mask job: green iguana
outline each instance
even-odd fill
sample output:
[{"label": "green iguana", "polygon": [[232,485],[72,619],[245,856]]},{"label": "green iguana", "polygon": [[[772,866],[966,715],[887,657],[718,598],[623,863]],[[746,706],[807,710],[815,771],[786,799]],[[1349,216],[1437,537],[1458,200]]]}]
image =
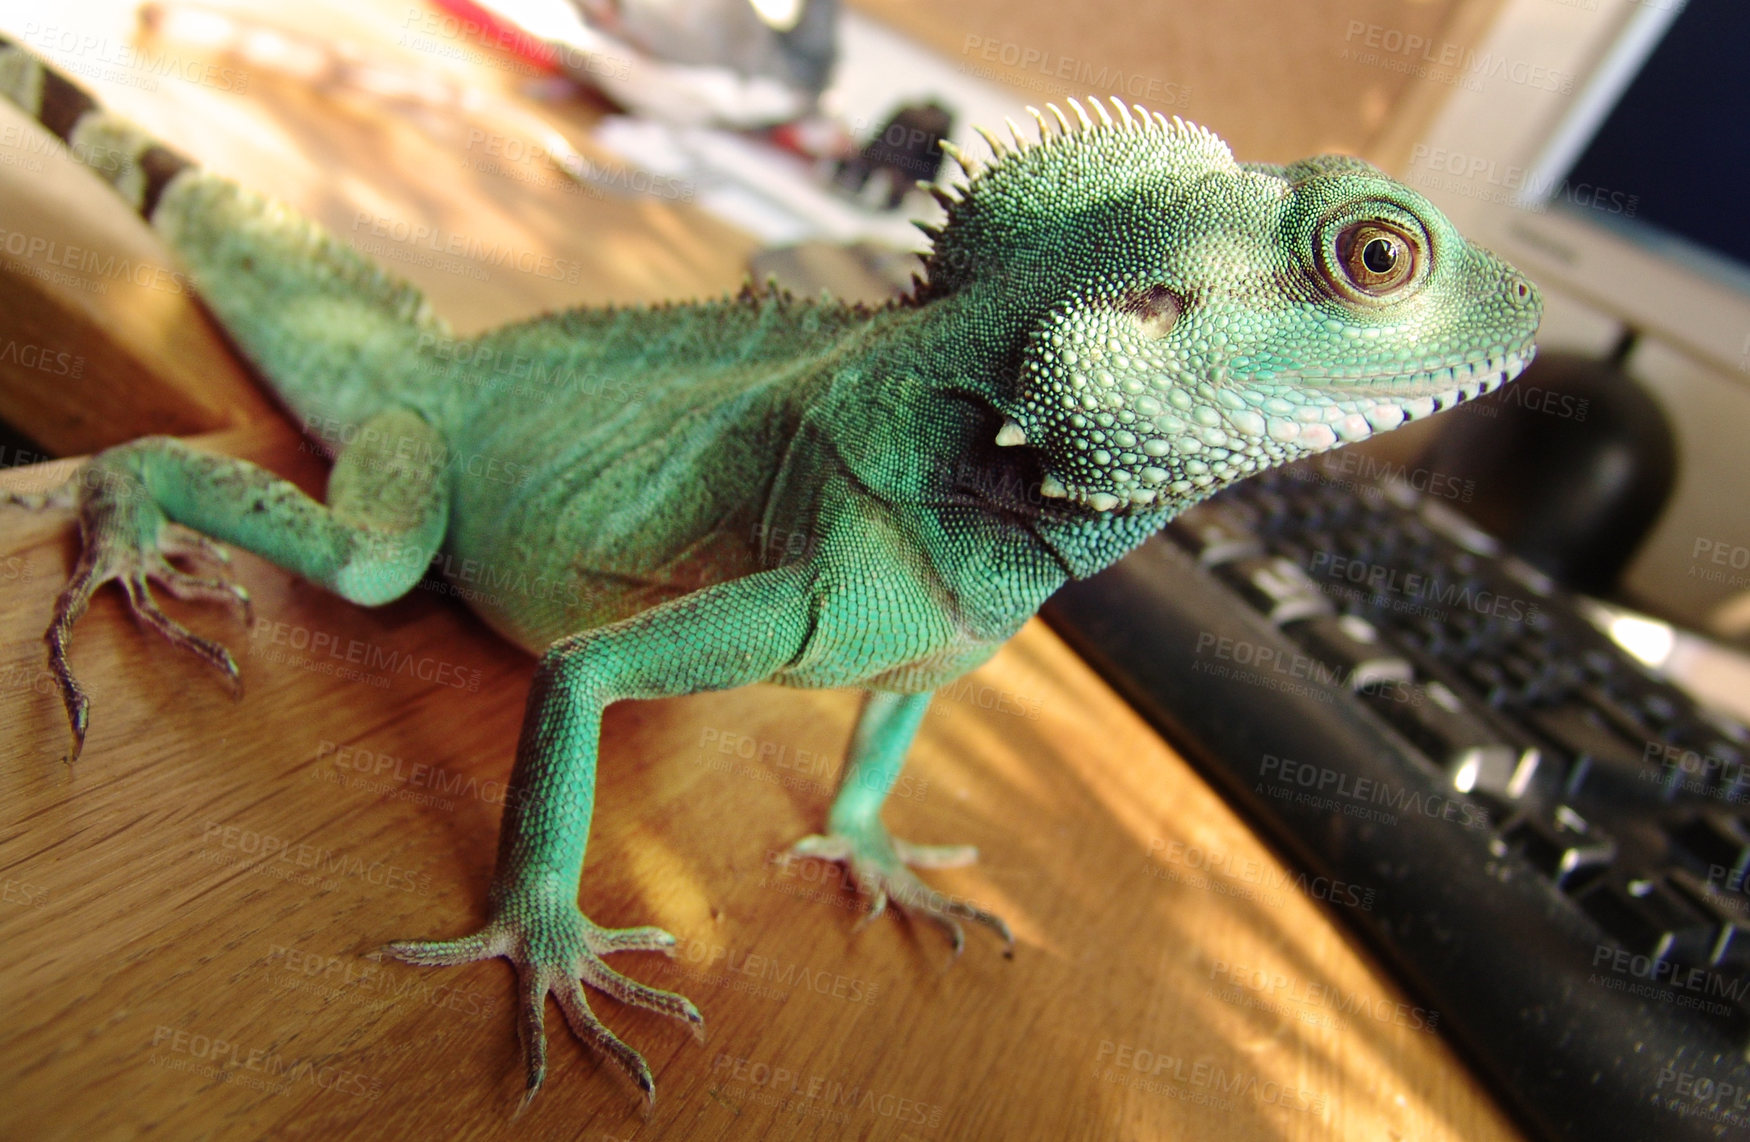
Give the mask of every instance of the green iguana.
[{"label": "green iguana", "polygon": [[[934,690],[987,660],[1063,582],[1102,570],[1187,506],[1252,473],[1413,421],[1506,383],[1530,360],[1542,303],[1528,280],[1460,235],[1423,197],[1358,159],[1326,155],[1286,166],[1240,164],[1212,132],[1117,102],[1035,115],[1039,137],[992,144],[987,166],[950,147],[966,181],[931,188],[948,212],[911,297],[874,308],[753,291],[723,301],[554,313],[457,343],[417,293],[292,212],[194,166],[114,116],[24,51],[0,45],[0,92],[38,119],[119,192],[182,259],[204,302],[308,433],[338,453],[324,505],[259,467],[152,437],[103,451],[58,492],[16,500],[77,510],[85,546],[45,636],[79,753],[90,703],[67,664],[70,633],[99,585],[119,582],[136,616],[236,681],[233,657],[161,613],[148,583],[184,598],[247,606],[244,589],[169,561],[234,543],[363,606],[397,599],[437,560],[496,562],[554,588],[473,600],[491,626],[540,657],[527,703],[484,927],[462,938],[391,943],[384,951],[414,964],[449,965],[503,955],[518,971],[528,1100],[544,1079],[544,999],[553,994],[573,1031],[653,1098],[649,1067],[592,1014],[579,982],[702,1029],[693,1003],[616,974],[604,955],[674,946],[659,928],[603,929],[578,909],[605,705],[773,681],[796,687],[861,687],[869,691],[824,833],[798,841],[792,854],[847,864],[878,915],[888,902],[942,924],[959,948],[966,919],[1013,939],[1000,918],[930,890],[911,871],[973,860],[971,848],[912,844],[888,836],[879,815]],[[501,361],[532,358],[555,375],[600,379],[549,401],[506,400]],[[496,477],[467,457],[499,458],[521,478]],[[762,542],[774,532],[807,536],[801,545]]]}]

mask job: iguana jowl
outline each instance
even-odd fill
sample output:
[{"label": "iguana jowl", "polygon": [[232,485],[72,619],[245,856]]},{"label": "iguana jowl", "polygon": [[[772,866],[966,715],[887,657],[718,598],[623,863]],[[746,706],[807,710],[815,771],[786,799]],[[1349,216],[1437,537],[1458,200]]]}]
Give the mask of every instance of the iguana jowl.
[{"label": "iguana jowl", "polygon": [[[772,681],[800,687],[859,686],[869,691],[824,833],[798,842],[793,853],[847,863],[879,913],[888,901],[943,924],[958,947],[966,918],[1011,937],[997,917],[930,891],[910,870],[971,860],[970,848],[912,845],[889,836],[878,817],[933,690],[986,660],[1064,582],[1105,568],[1187,506],[1245,475],[1415,420],[1507,382],[1530,360],[1541,301],[1524,277],[1463,238],[1425,199],[1357,159],[1325,156],[1282,167],[1238,163],[1213,133],[1117,103],[1038,116],[1038,140],[998,144],[986,168],[957,153],[969,180],[937,191],[948,212],[913,297],[876,309],[751,292],[720,302],[551,314],[458,344],[417,294],[298,216],[174,156],[19,49],[0,44],[0,92],[37,117],[125,197],[184,261],[205,303],[311,434],[339,451],[324,505],[256,466],[153,437],[101,452],[75,481],[37,502],[76,508],[85,546],[46,635],[79,750],[89,703],[66,663],[70,632],[97,586],[114,579],[144,622],[236,679],[232,657],[159,612],[149,582],[180,597],[246,604],[242,589],[167,561],[208,549],[207,537],[242,546],[361,605],[385,603],[412,588],[435,559],[486,562],[545,589],[478,595],[470,601],[502,634],[538,654],[484,927],[459,939],[391,943],[386,951],[420,965],[506,956],[518,969],[529,1096],[544,1077],[543,1007],[551,992],[576,1034],[652,1095],[649,1068],[592,1015],[579,982],[702,1028],[693,1004],[610,971],[602,956],[674,944],[659,928],[599,928],[577,906],[606,704]],[[523,401],[506,397],[511,359],[591,382]]]}]

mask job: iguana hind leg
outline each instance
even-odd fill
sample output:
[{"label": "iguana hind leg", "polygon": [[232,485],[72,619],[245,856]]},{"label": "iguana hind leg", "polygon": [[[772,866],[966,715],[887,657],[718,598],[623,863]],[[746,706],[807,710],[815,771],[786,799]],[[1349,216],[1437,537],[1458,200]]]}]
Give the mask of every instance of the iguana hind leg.
[{"label": "iguana hind leg", "polygon": [[890,901],[903,912],[920,914],[946,929],[958,954],[964,942],[961,919],[992,927],[1012,951],[1013,937],[1005,921],[977,906],[931,889],[910,870],[964,866],[977,860],[973,846],[919,846],[891,837],[880,819],[881,806],[897,780],[931,696],[870,691],[858,722],[840,786],[829,812],[827,834],[807,837],[793,845],[786,858],[812,858],[842,863],[851,871],[860,890],[871,900],[865,924],[882,913]]},{"label": "iguana hind leg", "polygon": [[90,701],[67,661],[73,628],[98,588],[112,580],[123,587],[132,613],[165,638],[216,668],[237,687],[240,673],[225,647],[195,635],[158,609],[150,585],[156,583],[182,599],[235,604],[248,617],[248,593],[223,576],[198,577],[170,560],[218,553],[208,537],[237,544],[358,604],[373,605],[393,600],[416,584],[445,535],[449,499],[445,454],[439,433],[413,412],[393,409],[368,420],[356,443],[341,455],[330,477],[328,505],[317,503],[292,484],[246,461],[201,452],[171,438],[149,437],[104,451],[87,462],[67,485],[44,496],[12,496],[3,501],[26,507],[69,506],[79,511],[82,555],[60,596],[45,639],[72,730],[71,758],[78,758],[87,731]]}]

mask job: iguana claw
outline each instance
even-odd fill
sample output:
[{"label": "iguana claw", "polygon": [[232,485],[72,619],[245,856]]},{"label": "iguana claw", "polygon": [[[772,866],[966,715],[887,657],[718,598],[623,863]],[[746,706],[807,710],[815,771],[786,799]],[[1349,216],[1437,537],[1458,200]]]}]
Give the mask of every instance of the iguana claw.
[{"label": "iguana claw", "polygon": [[135,474],[120,463],[107,464],[103,456],[89,463],[66,485],[41,495],[7,495],[1,502],[36,510],[53,507],[77,507],[83,544],[78,562],[56,601],[53,620],[44,637],[49,649],[49,665],[61,692],[72,735],[69,762],[81,754],[88,726],[90,701],[67,661],[73,625],[83,616],[95,591],[108,581],[120,583],[133,616],[177,646],[224,674],[235,696],[242,696],[242,680],[234,658],[223,645],[197,636],[162,612],[151,594],[150,583],[155,582],[179,599],[235,605],[246,624],[252,623],[252,608],[247,591],[221,573],[205,579],[171,563],[169,558],[205,558],[224,564],[229,558],[212,540],[166,518]]},{"label": "iguana claw", "polygon": [[967,845],[937,846],[914,844],[888,836],[878,825],[873,830],[808,836],[795,843],[780,859],[785,864],[799,858],[835,862],[848,867],[860,891],[870,900],[870,907],[858,925],[859,930],[884,913],[890,901],[907,915],[915,912],[928,918],[948,932],[956,955],[964,948],[964,932],[959,920],[971,920],[992,928],[1004,941],[1006,955],[1013,955],[1014,937],[1003,919],[965,900],[938,892],[919,879],[910,869],[936,869],[968,866],[977,860],[977,848]]},{"label": "iguana claw", "polygon": [[508,909],[479,932],[456,940],[393,942],[379,951],[409,963],[426,966],[449,966],[502,956],[512,961],[517,971],[521,1001],[518,1029],[524,1052],[526,1081],[519,1111],[529,1105],[542,1087],[546,1071],[544,1012],[546,996],[553,995],[572,1030],[591,1051],[608,1061],[637,1090],[648,1110],[654,1103],[654,1079],[644,1059],[603,1025],[590,1009],[579,982],[586,983],[622,1002],[687,1022],[700,1043],[704,1036],[704,1018],[687,998],[638,983],[610,969],[600,957],[622,951],[661,951],[669,955],[676,938],[655,926],[613,930],[595,925],[574,906],[552,906],[531,917],[526,909]]}]

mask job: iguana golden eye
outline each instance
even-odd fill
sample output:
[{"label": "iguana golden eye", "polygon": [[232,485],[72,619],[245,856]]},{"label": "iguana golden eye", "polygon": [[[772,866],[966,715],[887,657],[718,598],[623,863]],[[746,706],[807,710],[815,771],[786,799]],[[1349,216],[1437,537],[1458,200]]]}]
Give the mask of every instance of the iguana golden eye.
[{"label": "iguana golden eye", "polygon": [[1347,228],[1337,237],[1337,264],[1353,286],[1369,294],[1379,296],[1391,293],[1412,279],[1415,270],[1416,248],[1413,242],[1397,229],[1378,222],[1365,222]]}]

